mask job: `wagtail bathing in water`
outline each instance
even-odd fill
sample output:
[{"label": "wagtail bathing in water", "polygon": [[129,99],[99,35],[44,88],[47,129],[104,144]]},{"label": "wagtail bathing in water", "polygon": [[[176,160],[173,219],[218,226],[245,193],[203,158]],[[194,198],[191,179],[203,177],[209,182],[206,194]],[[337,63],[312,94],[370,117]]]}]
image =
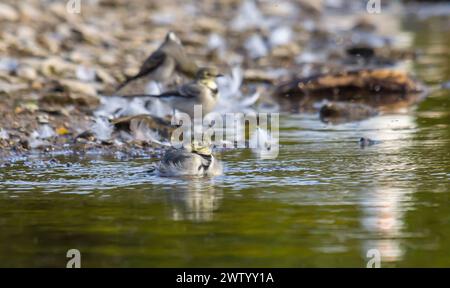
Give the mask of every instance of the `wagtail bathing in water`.
[{"label": "wagtail bathing in water", "polygon": [[157,168],[158,173],[162,176],[174,177],[179,176],[217,176],[222,174],[222,165],[212,154],[211,148],[207,145],[197,144],[199,143],[193,143],[188,147],[184,147],[180,149],[170,148],[164,155]]},{"label": "wagtail bathing in water", "polygon": [[185,49],[182,45],[181,41],[173,32],[169,32],[166,36],[165,40],[158,49],[147,58],[136,75],[130,77],[118,86],[115,93],[119,95],[128,94],[144,93],[146,85],[150,81],[154,81],[160,84],[165,84],[172,79],[176,71],[191,78],[194,77],[198,68],[194,61],[186,55]]},{"label": "wagtail bathing in water", "polygon": [[[224,75],[219,74],[216,68],[200,68],[197,73],[194,81],[180,86],[177,90],[165,92],[159,95],[129,95],[123,96],[128,98],[139,97],[150,97],[159,99],[175,110],[186,113],[192,118],[194,117],[194,105],[201,105],[203,117],[215,108],[219,95],[218,86],[216,81],[216,77],[220,77]],[[144,105],[152,105],[153,101],[149,101]]]}]

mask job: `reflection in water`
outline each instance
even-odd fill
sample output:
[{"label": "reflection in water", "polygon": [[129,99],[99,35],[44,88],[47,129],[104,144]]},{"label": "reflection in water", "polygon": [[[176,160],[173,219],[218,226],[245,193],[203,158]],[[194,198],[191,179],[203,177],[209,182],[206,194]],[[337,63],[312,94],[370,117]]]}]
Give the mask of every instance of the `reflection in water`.
[{"label": "reflection in water", "polygon": [[[413,117],[408,115],[398,115],[394,117],[379,117],[375,118],[370,122],[372,130],[377,132],[373,134],[379,139],[386,140],[396,144],[390,145],[388,154],[381,151],[375,154],[376,160],[370,162],[374,165],[370,168],[377,172],[375,181],[378,185],[367,190],[360,202],[363,212],[361,220],[362,225],[365,230],[369,231],[374,239],[370,239],[363,242],[363,255],[370,249],[376,249],[381,253],[381,262],[393,262],[401,260],[404,254],[404,250],[400,239],[405,225],[405,213],[407,206],[412,200],[412,190],[399,188],[393,185],[398,185],[399,179],[395,173],[402,172],[404,178],[401,180],[411,181],[415,181],[415,175],[409,176],[410,172],[414,170],[417,166],[414,161],[408,158],[408,154],[401,153],[410,146],[411,141],[397,141],[404,139],[409,139],[416,128]],[[414,187],[412,182],[408,187]],[[399,131],[402,131],[401,136]]]},{"label": "reflection in water", "polygon": [[219,207],[223,194],[222,189],[215,186],[216,185],[214,179],[207,179],[195,178],[186,180],[186,185],[180,185],[175,189],[171,189],[167,192],[168,198],[172,207],[171,218],[176,221],[186,220],[202,222],[205,221],[210,221],[213,219],[214,213]]},{"label": "reflection in water", "polygon": [[405,143],[398,140],[410,138],[416,127],[415,119],[410,115],[405,115],[397,114],[395,115],[384,115],[376,117],[357,123],[350,123],[341,126],[345,129],[354,129],[356,128],[361,131],[362,135],[361,136],[367,137],[372,139],[385,141],[385,144],[393,143],[396,145],[389,148],[391,152],[401,150],[405,148]]},{"label": "reflection in water", "polygon": [[361,220],[363,228],[370,232],[377,239],[372,239],[364,241],[363,246],[363,255],[370,249],[376,249],[380,252],[382,261],[392,262],[401,260],[404,253],[401,243],[401,238],[403,228],[404,229],[405,203],[411,198],[408,191],[387,186],[381,186],[375,188],[368,193],[361,202],[361,204],[364,214]]}]

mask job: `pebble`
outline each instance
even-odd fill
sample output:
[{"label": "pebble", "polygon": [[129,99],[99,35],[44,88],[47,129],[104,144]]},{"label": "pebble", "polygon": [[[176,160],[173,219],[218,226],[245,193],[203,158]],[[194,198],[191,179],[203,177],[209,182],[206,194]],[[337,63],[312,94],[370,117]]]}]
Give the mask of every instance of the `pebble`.
[{"label": "pebble", "polygon": [[48,124],[49,122],[49,116],[45,114],[41,114],[43,115],[38,115],[37,118],[38,123],[41,124]]},{"label": "pebble", "polygon": [[0,21],[6,20],[7,21],[16,21],[19,19],[19,15],[15,8],[9,5],[4,3],[0,3]]},{"label": "pebble", "polygon": [[30,80],[34,80],[37,78],[37,74],[36,70],[29,66],[19,66],[16,72],[17,76],[23,79]]},{"label": "pebble", "polygon": [[81,65],[77,67],[76,71],[76,75],[78,79],[78,80],[86,82],[91,82],[95,81],[96,75],[96,70],[92,68]]},{"label": "pebble", "polygon": [[17,59],[5,57],[6,58],[1,57],[0,60],[0,69],[9,73],[13,72],[18,68],[19,64],[18,60]]},{"label": "pebble", "polygon": [[0,129],[0,139],[4,140],[8,140],[9,138],[9,133],[5,130],[1,128]]},{"label": "pebble", "polygon": [[441,87],[444,89],[449,89],[450,91],[450,81],[442,83]]},{"label": "pebble", "polygon": [[83,94],[89,96],[97,96],[97,92],[94,86],[90,84],[81,82],[76,80],[64,79],[65,80],[60,80],[60,83],[71,92],[75,92]]}]

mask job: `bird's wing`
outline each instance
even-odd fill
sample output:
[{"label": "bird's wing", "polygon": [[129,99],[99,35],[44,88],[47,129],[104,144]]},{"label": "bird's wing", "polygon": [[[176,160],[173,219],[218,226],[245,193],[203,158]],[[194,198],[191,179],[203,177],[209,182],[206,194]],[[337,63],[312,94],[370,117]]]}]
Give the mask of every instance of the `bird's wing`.
[{"label": "bird's wing", "polygon": [[130,82],[148,74],[152,72],[153,71],[164,62],[167,56],[166,53],[160,50],[157,50],[148,57],[145,61],[140,68],[139,72],[135,75],[129,78],[119,85],[116,90],[120,90],[122,88]]},{"label": "bird's wing", "polygon": [[200,87],[193,83],[189,83],[191,84],[185,84],[178,88],[178,90],[170,91],[165,92],[159,95],[153,95],[153,97],[163,98],[172,97],[192,98],[197,97],[202,92]]},{"label": "bird's wing", "polygon": [[147,74],[151,72],[164,62],[167,56],[166,53],[160,50],[157,50],[148,57],[145,61],[141,67],[139,72],[138,73],[135,77],[140,77]]},{"label": "bird's wing", "polygon": [[135,94],[121,95],[121,97],[128,98],[126,99],[138,98],[167,98],[171,97],[190,98],[198,97],[202,91],[201,87],[198,85],[194,83],[188,83],[190,84],[185,84],[178,88],[178,90],[168,91],[165,92],[158,95],[150,94]]},{"label": "bird's wing", "polygon": [[200,86],[194,83],[189,83],[191,84],[186,84],[181,86],[178,90],[179,94],[183,96],[188,98],[197,97],[202,93],[202,90]]},{"label": "bird's wing", "polygon": [[201,165],[201,164],[198,160],[195,155],[189,153],[189,152],[181,150],[174,150],[176,149],[167,151],[163,158],[161,162],[166,165],[170,167],[170,166],[174,166],[180,168],[188,168],[192,165],[196,166],[197,165]]}]

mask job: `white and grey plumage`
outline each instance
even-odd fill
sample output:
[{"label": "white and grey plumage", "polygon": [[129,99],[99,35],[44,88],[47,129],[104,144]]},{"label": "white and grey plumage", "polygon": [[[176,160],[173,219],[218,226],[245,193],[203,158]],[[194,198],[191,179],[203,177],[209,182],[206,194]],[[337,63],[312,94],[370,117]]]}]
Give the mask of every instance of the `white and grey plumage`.
[{"label": "white and grey plumage", "polygon": [[189,57],[188,57],[180,40],[173,32],[169,32],[166,36],[165,40],[158,49],[147,58],[140,68],[139,72],[135,75],[129,78],[119,85],[116,90],[116,95],[143,93],[145,92],[145,87],[149,81],[155,81],[159,83],[165,83],[173,79],[175,72],[177,72],[193,78],[198,68],[194,61]]},{"label": "white and grey plumage", "polygon": [[[212,111],[215,107],[219,96],[218,86],[215,78],[222,76],[215,68],[200,68],[196,75],[196,79],[192,82],[180,86],[177,90],[165,92],[159,95],[126,95],[127,98],[140,97],[149,97],[153,99],[156,98],[160,100],[175,110],[186,113],[192,118],[194,117],[194,105],[201,105],[203,115],[205,115]],[[149,100],[144,106],[152,105],[153,101]]]},{"label": "white and grey plumage", "polygon": [[184,148],[180,149],[176,149],[172,148],[167,150],[157,167],[159,175],[168,177],[187,176],[217,176],[222,174],[222,165],[212,154],[210,147],[192,145],[189,149]]}]

